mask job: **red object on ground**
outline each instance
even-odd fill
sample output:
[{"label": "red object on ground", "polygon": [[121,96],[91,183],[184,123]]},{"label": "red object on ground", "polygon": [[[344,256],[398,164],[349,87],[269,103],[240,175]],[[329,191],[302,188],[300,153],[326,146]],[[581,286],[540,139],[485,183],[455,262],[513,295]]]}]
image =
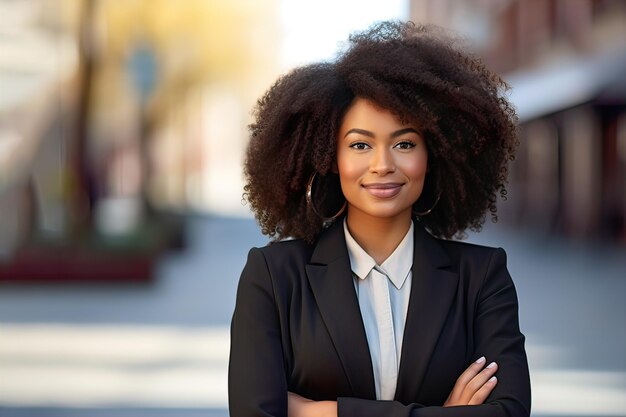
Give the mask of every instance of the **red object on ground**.
[{"label": "red object on ground", "polygon": [[25,248],[17,253],[7,264],[0,261],[0,282],[140,282],[151,281],[154,263],[158,255],[158,252],[131,252],[99,251],[71,248]]}]

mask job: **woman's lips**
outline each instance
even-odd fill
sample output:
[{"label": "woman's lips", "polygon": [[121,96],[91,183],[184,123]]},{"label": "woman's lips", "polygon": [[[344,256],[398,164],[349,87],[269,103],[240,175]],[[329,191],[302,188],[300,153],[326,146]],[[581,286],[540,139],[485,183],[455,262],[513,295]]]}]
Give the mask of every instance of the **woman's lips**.
[{"label": "woman's lips", "polygon": [[364,184],[363,186],[367,192],[374,196],[378,198],[391,198],[397,195],[401,191],[402,183],[371,183],[369,184]]}]

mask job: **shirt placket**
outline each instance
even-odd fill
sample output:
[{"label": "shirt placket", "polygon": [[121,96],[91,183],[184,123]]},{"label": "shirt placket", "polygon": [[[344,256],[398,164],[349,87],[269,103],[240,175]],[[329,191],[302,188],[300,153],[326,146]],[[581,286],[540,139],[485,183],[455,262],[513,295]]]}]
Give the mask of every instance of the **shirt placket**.
[{"label": "shirt placket", "polygon": [[374,268],[371,273],[373,288],[373,298],[376,315],[376,323],[378,331],[380,348],[380,374],[381,378],[380,385],[380,400],[393,400],[396,388],[398,367],[397,364],[397,359],[391,302],[389,291],[388,277],[383,273]]}]

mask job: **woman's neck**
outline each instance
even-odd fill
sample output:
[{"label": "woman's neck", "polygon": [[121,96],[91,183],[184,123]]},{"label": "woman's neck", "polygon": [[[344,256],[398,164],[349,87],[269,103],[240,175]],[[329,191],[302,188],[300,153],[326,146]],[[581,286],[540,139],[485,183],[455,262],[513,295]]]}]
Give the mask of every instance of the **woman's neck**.
[{"label": "woman's neck", "polygon": [[411,207],[407,212],[390,218],[373,217],[357,210],[348,210],[347,219],[347,226],[351,235],[362,248],[380,265],[389,257],[398,246],[405,236],[411,225]]}]

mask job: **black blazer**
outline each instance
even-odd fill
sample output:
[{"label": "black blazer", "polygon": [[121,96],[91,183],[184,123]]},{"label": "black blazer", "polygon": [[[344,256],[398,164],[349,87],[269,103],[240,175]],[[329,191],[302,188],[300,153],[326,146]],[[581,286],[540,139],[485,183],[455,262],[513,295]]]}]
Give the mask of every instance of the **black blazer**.
[{"label": "black blazer", "polygon": [[[299,240],[286,241],[251,250],[239,283],[236,305],[232,321],[229,372],[229,407],[231,417],[287,416],[287,390],[314,400],[337,400],[339,417],[437,416],[528,416],[530,412],[530,382],[523,335],[519,331],[517,296],[507,268],[504,250],[433,238],[419,223],[415,223],[413,278],[405,329],[395,401],[376,401],[372,364],[354,285],[342,224],[338,221],[322,234],[314,246]],[[475,360],[483,356],[499,364],[497,385],[484,405],[446,408],[442,406],[459,375]]]}]

